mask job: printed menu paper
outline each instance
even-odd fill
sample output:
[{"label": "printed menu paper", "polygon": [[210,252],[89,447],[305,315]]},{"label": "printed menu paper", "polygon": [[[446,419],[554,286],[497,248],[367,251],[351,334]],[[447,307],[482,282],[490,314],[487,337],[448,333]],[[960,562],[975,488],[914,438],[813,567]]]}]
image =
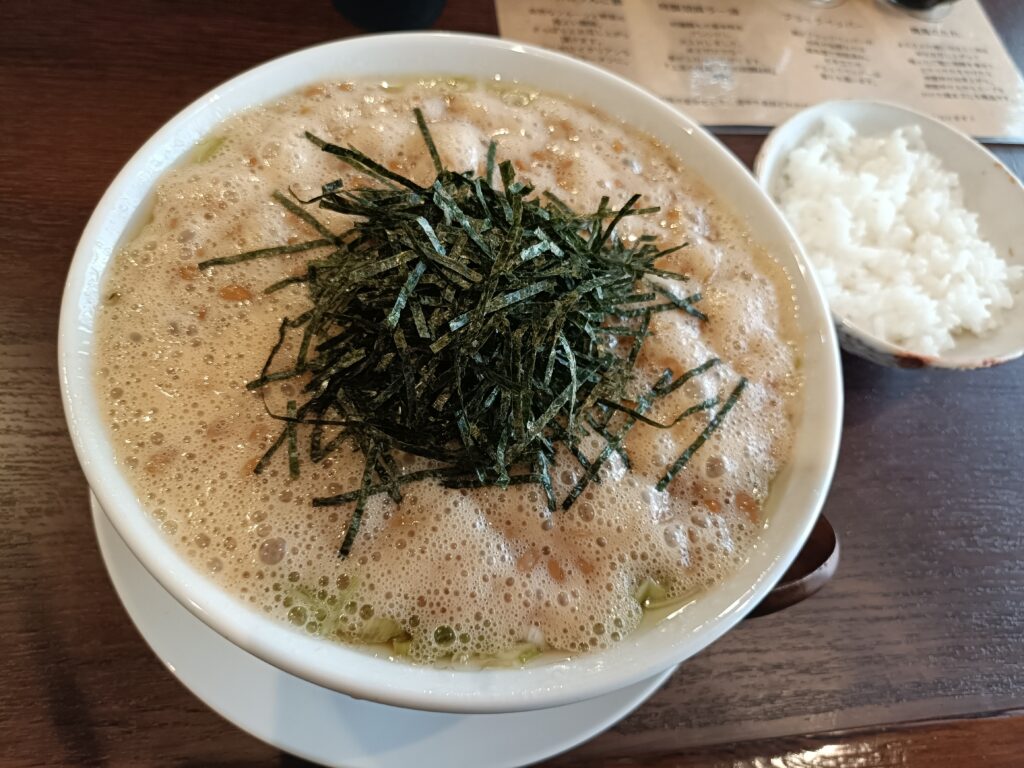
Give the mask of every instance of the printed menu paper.
[{"label": "printed menu paper", "polygon": [[759,129],[774,126],[804,107],[829,99],[870,99],[896,102],[940,118],[976,137],[998,142],[1024,143],[1024,82],[977,0],[958,0],[942,21],[929,21],[890,7],[882,0],[850,0],[833,7],[817,7],[808,0],[496,0],[501,36],[554,49],[597,63],[647,87],[703,124],[718,128]]}]

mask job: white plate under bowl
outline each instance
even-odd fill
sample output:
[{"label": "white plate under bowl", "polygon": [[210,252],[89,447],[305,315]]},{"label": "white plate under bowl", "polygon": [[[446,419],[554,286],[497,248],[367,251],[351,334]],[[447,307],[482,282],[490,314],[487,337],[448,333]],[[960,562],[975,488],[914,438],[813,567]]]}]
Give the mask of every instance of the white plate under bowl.
[{"label": "white plate under bowl", "polygon": [[[882,135],[906,126],[919,125],[927,150],[940,158],[945,168],[959,175],[966,208],[977,213],[981,235],[991,243],[999,255],[1010,264],[1024,264],[1024,228],[1020,224],[1024,211],[1024,184],[994,156],[971,138],[941,121],[899,105],[867,100],[836,100],[821,103],[801,111],[774,129],[765,140],[754,163],[755,176],[766,193],[776,202],[784,166],[789,154],[820,128],[826,116],[839,117],[863,135]],[[980,336],[965,334],[959,337],[954,348],[936,356],[924,356],[885,341],[833,312],[842,347],[848,351],[879,363],[909,368],[932,367],[963,369],[987,367],[1018,358],[1024,353],[1024,294],[1017,290],[1012,309],[1002,313],[1000,326],[993,332]]]},{"label": "white plate under bowl", "polygon": [[505,714],[462,715],[411,710],[358,700],[313,684],[282,671],[238,648],[192,615],[153,578],[123,542],[93,495],[91,508],[99,546],[111,580],[133,623],[159,659],[192,693],[228,721],[274,747],[324,765],[351,768],[510,768],[534,763],[577,746],[625,717],[655,692],[674,671],[674,667],[654,677],[610,694],[557,708]]}]

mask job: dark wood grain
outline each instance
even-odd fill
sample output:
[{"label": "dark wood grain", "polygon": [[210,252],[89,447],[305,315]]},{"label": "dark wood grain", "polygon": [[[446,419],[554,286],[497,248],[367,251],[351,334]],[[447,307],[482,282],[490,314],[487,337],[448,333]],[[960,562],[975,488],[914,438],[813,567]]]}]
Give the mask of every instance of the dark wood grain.
[{"label": "dark wood grain", "polygon": [[[0,765],[299,765],[224,722],[184,690],[151,654],[118,604],[99,558],[88,515],[85,482],[77,467],[60,409],[56,355],[57,313],[64,276],[79,234],[95,202],[120,166],[155,129],[192,99],[238,71],[296,48],[356,33],[324,0],[93,3],[43,0],[5,5],[0,32],[0,505]],[[847,403],[842,454],[827,510],[844,544],[838,577],[813,599],[782,613],[747,622],[683,667],[651,701],[611,731],[555,761],[557,766],[730,766],[793,765],[1020,765],[1024,747],[1024,716],[998,716],[1024,708],[1024,484],[1020,435],[1024,432],[1024,363],[973,373],[892,371],[844,357]],[[450,0],[438,28],[495,33],[494,7],[487,1]],[[1017,61],[1024,59],[1024,7],[1015,0],[984,2]],[[726,143],[748,164],[761,143],[758,137],[725,137]],[[1024,149],[1000,148],[998,152],[1017,174],[1024,173]]]},{"label": "dark wood grain", "polygon": [[1021,761],[1020,745],[1024,734],[1024,715],[1019,712],[996,714],[982,719],[906,724],[897,727],[856,731],[819,733],[812,736],[782,738],[676,751],[671,753],[644,755],[594,761],[571,754],[558,763],[563,768],[581,768],[598,764],[607,768],[774,768],[902,768],[917,766],[932,768],[956,768],[979,766],[987,768],[1019,768]]}]

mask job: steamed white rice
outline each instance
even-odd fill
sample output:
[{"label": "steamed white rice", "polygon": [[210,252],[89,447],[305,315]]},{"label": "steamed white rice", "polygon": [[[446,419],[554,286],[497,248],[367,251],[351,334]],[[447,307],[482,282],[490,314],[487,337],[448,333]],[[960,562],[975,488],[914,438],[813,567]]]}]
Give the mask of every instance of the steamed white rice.
[{"label": "steamed white rice", "polygon": [[979,234],[977,215],[964,207],[958,175],[944,169],[939,159],[927,151],[918,126],[904,127],[881,137],[860,136],[846,121],[827,117],[822,128],[788,156],[776,194],[782,210],[798,234],[823,283],[834,312],[880,338],[919,354],[934,355],[953,347],[957,333],[982,334],[996,327],[998,314],[1013,305],[1012,291],[1021,279],[1024,267],[1009,266]]}]

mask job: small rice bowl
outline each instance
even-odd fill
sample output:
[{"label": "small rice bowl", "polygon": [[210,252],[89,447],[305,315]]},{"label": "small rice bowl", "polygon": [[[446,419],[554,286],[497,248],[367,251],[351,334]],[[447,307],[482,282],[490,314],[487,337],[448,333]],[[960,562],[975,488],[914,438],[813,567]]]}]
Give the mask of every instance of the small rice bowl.
[{"label": "small rice bowl", "polygon": [[873,335],[920,355],[937,355],[955,346],[958,333],[985,334],[999,325],[999,314],[1013,306],[1013,292],[1024,276],[1024,267],[1010,266],[980,234],[977,214],[965,208],[959,176],[943,168],[941,161],[926,149],[919,126],[905,126],[883,136],[861,136],[845,121],[829,115],[818,131],[787,156],[774,196],[802,242],[826,290],[833,312]]}]

